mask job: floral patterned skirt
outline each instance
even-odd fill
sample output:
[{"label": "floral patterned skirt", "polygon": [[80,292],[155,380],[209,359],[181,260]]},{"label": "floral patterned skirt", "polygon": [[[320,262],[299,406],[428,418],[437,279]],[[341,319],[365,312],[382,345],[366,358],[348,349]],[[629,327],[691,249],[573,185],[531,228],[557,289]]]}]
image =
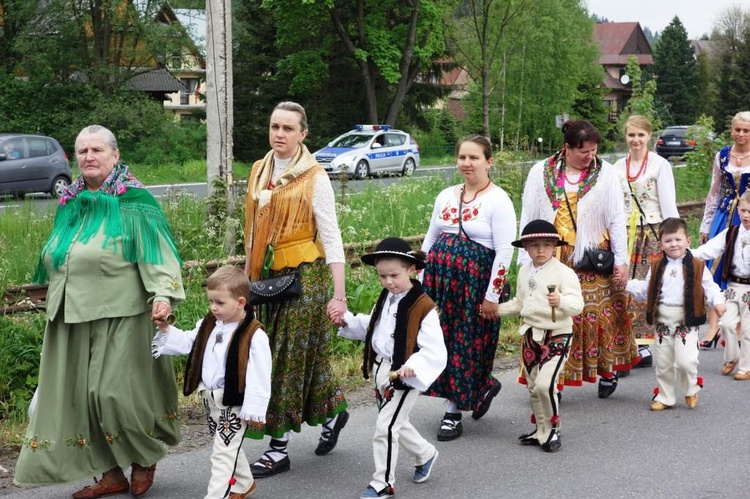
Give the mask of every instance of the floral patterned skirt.
[{"label": "floral patterned skirt", "polygon": [[[642,280],[646,278],[649,269],[652,262],[661,258],[663,253],[658,241],[653,234],[658,231],[658,224],[650,224],[636,228],[636,236],[630,261],[629,278]],[[632,329],[638,344],[654,344],[654,328],[646,323],[646,303],[629,299],[628,314],[630,318]]]},{"label": "floral patterned skirt", "polygon": [[[281,304],[261,307],[256,316],[262,321],[269,339],[273,362],[271,396],[266,417],[265,433],[257,427],[249,427],[246,436],[253,438],[262,438],[263,434],[278,437],[291,430],[299,432],[303,423],[313,426],[322,424],[347,408],[346,400],[333,375],[330,363],[332,327],[326,316],[326,309],[330,294],[331,277],[327,266],[322,259],[309,264],[304,264],[299,267],[303,292],[301,297]],[[287,273],[287,271],[273,272],[272,276]]]},{"label": "floral patterned skirt", "polygon": [[479,309],[489,284],[495,251],[458,235],[443,233],[433,246],[428,255],[423,279],[425,291],[436,303],[440,310],[440,320],[448,353],[448,362],[445,370],[425,393],[430,396],[446,398],[455,402],[460,410],[474,410],[483,392],[491,386],[491,376],[499,335],[500,321],[486,321],[479,316]]},{"label": "floral patterned skirt", "polygon": [[[613,276],[604,277],[594,272],[586,272],[576,271],[581,285],[584,302],[584,308],[581,314],[574,317],[573,334],[569,356],[563,374],[563,385],[580,386],[585,382],[597,382],[597,375],[611,377],[615,371],[629,371],[640,359],[627,310],[629,297],[626,290],[616,290]],[[563,246],[561,250],[561,261],[569,263],[569,256],[573,250],[573,246]]]},{"label": "floral patterned skirt", "polygon": [[177,416],[177,389],[171,357],[166,355],[154,360],[151,354],[151,340],[154,330],[150,311],[131,317],[103,319],[83,323],[65,324],[62,311],[54,320],[47,323],[41,358],[36,408],[31,418],[16,467],[14,481],[18,484],[46,484],[78,481],[98,475],[117,466],[126,469],[134,462],[147,467],[166,455],[162,444],[175,445],[180,441],[180,428]]}]

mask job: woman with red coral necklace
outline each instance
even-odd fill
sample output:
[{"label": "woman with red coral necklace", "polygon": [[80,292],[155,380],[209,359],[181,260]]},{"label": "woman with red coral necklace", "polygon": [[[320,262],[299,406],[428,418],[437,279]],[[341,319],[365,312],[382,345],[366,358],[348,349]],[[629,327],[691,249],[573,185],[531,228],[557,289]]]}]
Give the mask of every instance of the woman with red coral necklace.
[{"label": "woman with red coral necklace", "polygon": [[462,411],[472,411],[473,419],[479,419],[487,412],[494,397],[499,393],[502,384],[491,375],[499,336],[498,304],[513,253],[512,243],[516,234],[516,218],[513,204],[504,190],[493,184],[489,174],[493,161],[490,141],[484,137],[476,135],[462,139],[457,146],[457,169],[465,182],[445,189],[437,197],[428,232],[421,249],[428,255],[423,277],[425,292],[437,303],[441,313],[441,324],[448,353],[448,366],[425,394],[446,399],[446,411],[436,437],[442,441],[454,440],[462,434]]},{"label": "woman with red coral necklace", "polygon": [[[662,257],[662,251],[657,234],[660,222],[670,217],[680,218],[676,203],[675,183],[671,165],[667,160],[648,150],[652,132],[652,125],[644,115],[633,115],[627,120],[624,130],[625,139],[629,151],[627,156],[618,160],[613,166],[622,179],[625,199],[625,215],[628,222],[628,248],[630,268],[630,279],[645,279],[651,262]],[[646,323],[645,303],[631,300],[628,309],[641,360],[639,367],[652,366],[652,360],[649,345],[653,343],[653,328]]]},{"label": "woman with red coral necklace", "polygon": [[[566,122],[563,126],[564,142],[561,150],[553,156],[534,165],[527,178],[522,199],[521,226],[537,218],[552,222],[568,246],[560,247],[558,259],[577,271],[585,301],[583,312],[574,319],[573,334],[568,360],[559,382],[569,386],[580,386],[585,382],[596,382],[599,376],[598,397],[608,398],[616,389],[619,371],[629,371],[639,359],[627,312],[628,297],[624,289],[628,276],[626,223],[620,179],[610,164],[601,161],[596,155],[601,138],[595,127],[585,120]],[[611,250],[614,254],[614,271],[604,272],[585,269],[589,256],[608,256],[604,253],[593,254],[598,250]],[[519,255],[519,265],[528,261],[528,254],[522,250]],[[592,261],[590,268],[596,267]]]}]

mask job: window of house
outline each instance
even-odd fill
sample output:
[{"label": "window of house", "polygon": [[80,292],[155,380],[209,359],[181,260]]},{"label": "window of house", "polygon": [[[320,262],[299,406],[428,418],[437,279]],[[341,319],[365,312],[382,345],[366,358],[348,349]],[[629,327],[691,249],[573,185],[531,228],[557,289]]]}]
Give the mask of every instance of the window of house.
[{"label": "window of house", "polygon": [[191,94],[195,92],[198,86],[198,78],[181,78],[180,80],[183,85],[185,89],[180,92],[180,105],[189,105],[190,103],[189,99]]}]

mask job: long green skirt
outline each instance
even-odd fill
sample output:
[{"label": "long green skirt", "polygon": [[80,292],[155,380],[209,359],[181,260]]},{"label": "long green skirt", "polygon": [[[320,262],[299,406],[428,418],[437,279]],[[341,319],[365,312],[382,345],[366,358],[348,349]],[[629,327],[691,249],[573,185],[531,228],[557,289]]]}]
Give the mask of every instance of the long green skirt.
[{"label": "long green skirt", "polygon": [[46,325],[40,368],[37,406],[31,418],[16,467],[14,480],[16,484],[44,484],[77,481],[100,474],[117,466],[127,469],[133,462],[147,467],[166,455],[163,444],[176,445],[181,437],[177,415],[177,388],[170,356],[152,359],[150,344],[154,329],[149,312],[132,317],[103,319],[77,324],[65,324],[60,316]]},{"label": "long green skirt", "polygon": [[[278,305],[262,306],[256,315],[263,322],[269,338],[273,364],[271,396],[267,412],[265,430],[248,429],[246,436],[253,438],[262,438],[264,433],[273,437],[281,437],[288,431],[300,432],[302,423],[312,426],[324,423],[347,408],[346,400],[333,375],[330,363],[332,326],[327,318],[326,309],[330,296],[330,273],[324,261],[318,260],[310,264],[304,264],[299,267],[303,292],[301,297]],[[273,275],[288,272],[281,271]]]}]

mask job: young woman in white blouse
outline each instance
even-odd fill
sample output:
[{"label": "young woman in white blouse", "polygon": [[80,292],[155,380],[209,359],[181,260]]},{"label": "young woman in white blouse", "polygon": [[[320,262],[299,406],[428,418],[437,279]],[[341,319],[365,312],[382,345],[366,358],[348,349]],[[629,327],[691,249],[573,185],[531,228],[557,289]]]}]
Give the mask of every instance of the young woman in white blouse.
[{"label": "young woman in white blouse", "polygon": [[[632,115],[626,122],[624,133],[629,152],[627,156],[618,160],[613,166],[621,178],[625,199],[625,214],[628,226],[629,279],[645,279],[651,262],[662,257],[662,251],[657,234],[661,221],[667,218],[680,218],[676,203],[675,183],[671,165],[667,160],[655,153],[648,150],[649,143],[652,135],[652,126],[648,119],[641,115]],[[654,330],[646,323],[644,303],[631,300],[628,306],[633,331],[639,346],[639,353],[642,359],[638,366],[651,366],[652,360],[649,345],[653,344]]]},{"label": "young woman in white blouse", "polygon": [[471,411],[475,420],[487,413],[492,400],[500,391],[502,384],[491,375],[499,334],[498,305],[513,253],[511,243],[516,237],[516,219],[514,207],[506,192],[491,181],[490,172],[493,161],[490,142],[484,137],[476,135],[462,139],[457,146],[457,169],[465,182],[444,190],[437,196],[428,232],[421,249],[428,255],[423,277],[424,289],[440,308],[441,324],[448,353],[448,366],[425,394],[445,398],[447,407],[438,432],[438,441],[456,440],[462,433],[462,411]]}]

